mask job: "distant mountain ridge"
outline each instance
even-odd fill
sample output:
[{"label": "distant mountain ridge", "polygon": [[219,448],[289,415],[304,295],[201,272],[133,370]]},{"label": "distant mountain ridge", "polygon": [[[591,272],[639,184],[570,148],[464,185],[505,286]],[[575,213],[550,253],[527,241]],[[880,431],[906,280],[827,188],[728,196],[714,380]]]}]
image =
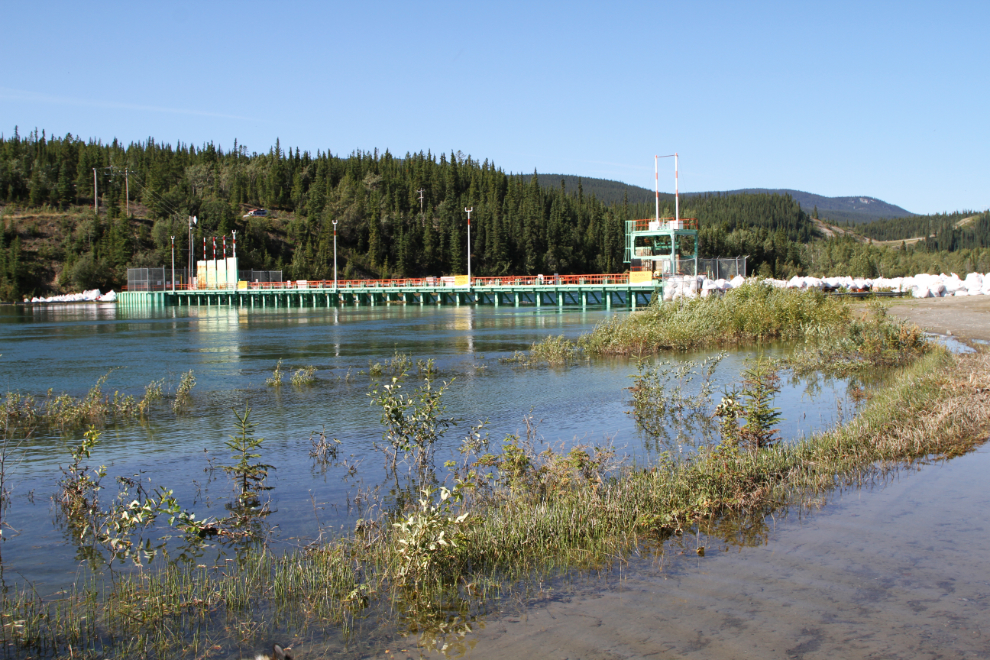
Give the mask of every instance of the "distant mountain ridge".
[{"label": "distant mountain ridge", "polygon": [[857,223],[866,222],[881,218],[890,218],[911,217],[917,215],[903,208],[869,196],[854,196],[828,197],[791,189],[778,189],[752,188],[721,192],[723,194],[754,194],[767,193],[788,194],[799,203],[806,212],[811,212],[816,206],[820,216],[833,220],[850,220]]},{"label": "distant mountain ridge", "polygon": [[[787,194],[797,201],[806,212],[811,213],[816,206],[821,218],[837,222],[850,222],[858,224],[884,218],[912,217],[918,215],[903,208],[869,196],[853,196],[829,197],[792,189],[751,188],[726,191],[694,192],[682,193],[682,198],[710,194],[732,195],[741,194]],[[584,195],[593,195],[602,202],[621,204],[625,199],[631,204],[654,202],[655,192],[646,188],[612,180],[570,175],[536,173],[542,186],[559,187],[561,180],[569,193],[575,192],[580,184]],[[660,192],[662,201],[672,200],[673,194]],[[515,174],[528,180],[533,174]]]}]

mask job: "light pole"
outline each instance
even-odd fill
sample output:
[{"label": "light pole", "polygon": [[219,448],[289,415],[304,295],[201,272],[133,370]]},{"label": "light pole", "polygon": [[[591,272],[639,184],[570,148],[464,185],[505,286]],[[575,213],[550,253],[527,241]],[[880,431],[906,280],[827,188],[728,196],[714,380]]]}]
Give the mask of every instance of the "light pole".
[{"label": "light pole", "polygon": [[193,276],[193,262],[194,254],[192,234],[192,229],[194,225],[198,224],[197,216],[188,216],[189,240],[188,265],[187,263],[188,273],[186,288],[190,290]]},{"label": "light pole", "polygon": [[338,221],[335,218],[332,222],[334,226],[334,289],[336,293],[338,285],[337,280],[337,233],[336,226]]},{"label": "light pole", "polygon": [[172,267],[172,291],[175,292],[175,247],[174,243],[175,237],[173,234],[171,237]]},{"label": "light pole", "polygon": [[466,207],[464,209],[468,216],[467,223],[467,264],[468,286],[470,289],[471,285],[471,260],[470,237],[470,230],[471,226],[470,219],[470,215],[473,210],[473,207]]}]

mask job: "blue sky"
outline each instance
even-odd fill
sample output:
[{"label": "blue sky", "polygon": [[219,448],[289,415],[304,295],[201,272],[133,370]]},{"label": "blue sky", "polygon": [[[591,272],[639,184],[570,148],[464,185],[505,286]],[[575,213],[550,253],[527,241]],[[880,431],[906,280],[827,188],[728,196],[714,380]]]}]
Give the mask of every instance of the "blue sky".
[{"label": "blue sky", "polygon": [[[615,179],[653,188],[653,155],[679,152],[681,191],[723,190],[747,187],[792,188],[825,195],[871,195],[918,213],[990,208],[990,53],[986,41],[990,2],[680,2],[605,3],[117,2],[3,2],[3,64],[0,75],[0,129],[8,137],[16,126],[109,141],[157,140],[232,147],[235,138],[250,151],[267,151],[273,143],[345,155],[354,150],[463,152],[512,172],[554,172]],[[673,191],[672,162],[661,160],[661,190]]]}]

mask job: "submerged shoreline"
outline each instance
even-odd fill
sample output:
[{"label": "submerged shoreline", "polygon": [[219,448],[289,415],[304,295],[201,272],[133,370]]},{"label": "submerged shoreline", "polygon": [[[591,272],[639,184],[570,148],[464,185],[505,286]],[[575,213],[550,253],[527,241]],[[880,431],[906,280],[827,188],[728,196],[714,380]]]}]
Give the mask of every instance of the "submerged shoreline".
[{"label": "submerged shoreline", "polygon": [[[477,445],[438,482],[450,487],[452,495],[439,498],[436,490],[392,514],[364,521],[348,536],[275,557],[264,547],[244,552],[235,563],[212,568],[173,564],[103,584],[82,585],[60,600],[43,602],[28,593],[4,595],[4,631],[7,653],[18,649],[52,657],[69,654],[166,656],[181,652],[224,658],[241,644],[261,649],[272,636],[285,643],[342,635],[345,642],[375,619],[393,620],[398,631],[417,636],[425,649],[470,630],[470,620],[496,606],[502,597],[534,580],[579,568],[607,568],[636,549],[732,523],[740,516],[762,518],[777,509],[907,463],[963,454],[986,441],[990,429],[990,361],[984,352],[956,357],[932,348],[870,391],[861,413],[841,427],[790,445],[781,444],[754,451],[725,443],[701,449],[687,460],[661,456],[648,465],[608,468],[608,448],[572,447],[568,453],[536,452],[524,437],[506,437],[501,448]],[[248,636],[230,632],[250,629]]]}]

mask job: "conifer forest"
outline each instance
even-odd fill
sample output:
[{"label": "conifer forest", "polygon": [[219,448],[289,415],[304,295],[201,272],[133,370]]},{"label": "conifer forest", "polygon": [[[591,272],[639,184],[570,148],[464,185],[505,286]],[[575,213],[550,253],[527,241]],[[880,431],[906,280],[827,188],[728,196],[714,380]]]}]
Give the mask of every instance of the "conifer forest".
[{"label": "conifer forest", "polygon": [[[400,158],[378,150],[341,155],[282,147],[278,141],[265,153],[250,152],[236,142],[228,151],[216,145],[165,144],[152,138],[127,145],[72,136],[54,137],[35,130],[23,137],[18,130],[0,138],[0,300],[14,301],[26,296],[93,288],[110,289],[126,285],[126,268],[170,265],[174,235],[176,268],[185,268],[188,258],[188,216],[197,216],[193,245],[237,231],[237,253],[242,269],[282,270],[286,279],[332,279],[335,220],[340,279],[407,277],[466,273],[467,252],[466,206],[471,208],[471,271],[476,276],[623,272],[623,220],[654,216],[654,203],[604,202],[578,185],[539,176],[513,174],[462,153],[407,153]],[[934,270],[990,270],[990,219],[984,212],[963,227],[913,218],[879,221],[831,237],[791,196],[775,194],[705,194],[681,199],[681,216],[700,219],[699,249],[703,257],[748,255],[750,273],[781,278],[844,269],[842,274],[891,276]],[[925,240],[897,250],[871,243],[934,226],[937,231]],[[673,195],[661,195],[661,215],[673,215]],[[252,209],[266,209],[268,215],[246,217]],[[94,184],[100,209],[94,214]]]}]

